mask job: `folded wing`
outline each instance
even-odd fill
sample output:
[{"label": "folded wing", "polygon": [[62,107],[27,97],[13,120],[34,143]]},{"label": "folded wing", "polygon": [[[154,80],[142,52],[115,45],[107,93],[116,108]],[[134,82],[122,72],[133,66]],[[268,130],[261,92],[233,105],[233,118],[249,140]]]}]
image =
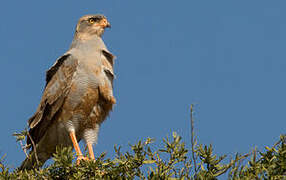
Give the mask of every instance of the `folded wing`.
[{"label": "folded wing", "polygon": [[[47,129],[53,122],[54,118],[59,111],[62,106],[65,99],[70,89],[73,76],[77,69],[78,61],[70,54],[65,54],[64,56],[60,57],[52,67],[47,71],[46,76],[46,84],[41,101],[39,105],[35,114],[28,121],[30,129],[29,132],[31,137],[33,141],[37,144],[44,135]],[[31,144],[31,140],[29,137],[27,140],[27,145]]]}]

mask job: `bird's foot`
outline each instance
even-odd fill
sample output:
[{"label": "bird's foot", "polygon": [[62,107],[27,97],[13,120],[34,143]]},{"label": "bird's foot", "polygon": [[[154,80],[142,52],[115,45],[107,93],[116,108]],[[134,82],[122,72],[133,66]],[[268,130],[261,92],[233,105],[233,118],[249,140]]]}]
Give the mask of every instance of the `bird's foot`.
[{"label": "bird's foot", "polygon": [[83,159],[85,161],[90,160],[89,158],[82,155],[79,155],[76,162],[78,166]]}]

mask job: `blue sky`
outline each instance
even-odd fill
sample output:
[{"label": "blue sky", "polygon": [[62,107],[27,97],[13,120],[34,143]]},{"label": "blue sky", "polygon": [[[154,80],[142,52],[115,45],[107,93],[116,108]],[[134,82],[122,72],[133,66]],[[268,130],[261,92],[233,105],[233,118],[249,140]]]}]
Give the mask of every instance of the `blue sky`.
[{"label": "blue sky", "polygon": [[190,139],[189,105],[195,103],[195,118],[196,134],[200,143],[213,145],[218,154],[247,153],[255,146],[262,150],[264,145],[271,145],[277,141],[280,134],[285,133],[286,78],[286,22],[285,1],[245,0],[238,1],[220,0],[192,1],[188,0],[176,1],[167,0],[161,1],[115,1],[37,1],[3,1],[0,8],[1,66],[0,76],[1,84],[1,101],[0,105],[1,119],[0,135],[1,139],[0,150],[1,154],[7,154],[6,161],[11,167],[17,167],[25,157],[11,133],[25,128],[28,119],[35,111],[41,97],[45,82],[45,71],[69,48],[78,18],[86,14],[102,13],[107,16],[112,25],[111,29],[106,31],[103,38],[110,51],[116,55],[115,69],[117,77],[114,92],[118,102],[111,115],[101,127],[98,144],[95,149],[96,154],[106,151],[111,157],[114,144],[122,145],[124,150],[128,149],[128,143],[134,143],[143,138],[152,137],[158,141],[175,130],[188,143]]}]

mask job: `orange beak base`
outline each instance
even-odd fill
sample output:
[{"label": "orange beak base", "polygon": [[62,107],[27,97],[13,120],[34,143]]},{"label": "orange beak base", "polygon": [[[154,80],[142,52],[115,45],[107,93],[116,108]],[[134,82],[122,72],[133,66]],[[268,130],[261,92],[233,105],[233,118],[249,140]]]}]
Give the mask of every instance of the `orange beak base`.
[{"label": "orange beak base", "polygon": [[101,26],[104,28],[111,28],[111,26],[109,22],[108,23],[107,18],[106,20],[105,18],[101,20],[99,24]]}]

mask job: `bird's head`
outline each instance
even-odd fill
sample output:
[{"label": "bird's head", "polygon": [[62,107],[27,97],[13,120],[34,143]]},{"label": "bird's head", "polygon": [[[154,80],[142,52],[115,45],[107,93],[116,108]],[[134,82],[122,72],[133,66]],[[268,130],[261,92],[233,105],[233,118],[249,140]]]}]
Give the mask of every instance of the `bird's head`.
[{"label": "bird's head", "polygon": [[100,37],[103,33],[105,29],[106,28],[111,27],[110,23],[108,22],[106,17],[104,15],[98,14],[96,15],[86,15],[80,18],[77,24],[76,29],[76,34],[75,34],[77,38],[86,39],[88,39],[95,35]]}]

